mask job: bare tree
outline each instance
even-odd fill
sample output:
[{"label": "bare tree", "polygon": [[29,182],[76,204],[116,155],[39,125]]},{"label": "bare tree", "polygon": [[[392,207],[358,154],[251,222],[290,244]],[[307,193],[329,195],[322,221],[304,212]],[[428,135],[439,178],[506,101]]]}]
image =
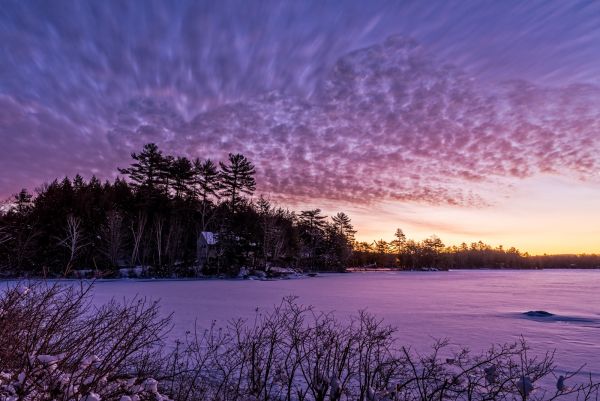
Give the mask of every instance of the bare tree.
[{"label": "bare tree", "polygon": [[154,217],[154,226],[155,240],[158,259],[158,265],[162,267],[162,259],[163,241],[162,236],[163,238],[164,217],[160,215]]},{"label": "bare tree", "polygon": [[140,249],[141,241],[145,231],[145,227],[147,219],[146,215],[143,211],[139,211],[136,219],[132,219],[131,223],[130,228],[132,234],[133,244],[131,256],[130,260],[130,264],[133,265],[138,262],[139,253]]},{"label": "bare tree", "polygon": [[68,215],[66,220],[65,237],[60,240],[59,245],[67,249],[68,255],[68,260],[63,274],[66,278],[71,271],[74,262],[79,253],[87,244],[84,243],[83,232],[81,226],[81,220],[77,217],[73,215]]}]

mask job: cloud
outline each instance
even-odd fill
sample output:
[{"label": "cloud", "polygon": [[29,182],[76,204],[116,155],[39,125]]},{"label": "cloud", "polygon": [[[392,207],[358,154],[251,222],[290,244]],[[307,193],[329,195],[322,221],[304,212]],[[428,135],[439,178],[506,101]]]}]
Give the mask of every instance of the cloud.
[{"label": "cloud", "polygon": [[245,101],[224,105],[199,114],[186,124],[167,104],[152,102],[141,108],[145,116],[140,124],[140,107],[125,110],[129,127],[126,134],[114,139],[119,147],[128,145],[133,151],[152,138],[170,150],[203,157],[223,158],[227,152],[244,152],[258,165],[260,190],[289,202],[316,198],[365,203],[383,200],[415,201],[437,204],[482,205],[493,201],[482,194],[492,183],[507,189],[509,181],[544,173],[571,174],[583,179],[593,176],[600,166],[596,156],[600,143],[599,131],[600,117],[593,106],[600,98],[600,89],[589,84],[550,89],[519,81],[484,86],[455,67],[438,62],[414,41],[399,37],[391,37],[383,43],[355,51],[339,59],[320,88],[308,100],[274,91]]},{"label": "cloud", "polygon": [[[84,132],[90,129],[95,132],[93,125],[85,128],[80,127],[71,120],[34,102],[21,102],[13,98],[0,95],[0,137],[5,138],[0,146],[0,193],[10,189],[14,192],[32,182],[37,186],[43,183],[31,177],[46,177],[59,178],[69,172],[74,174],[79,171],[89,174],[102,174],[114,166],[110,150],[97,135]],[[5,197],[11,193],[3,193]]]},{"label": "cloud", "polygon": [[[431,22],[430,29],[414,25],[413,34],[427,38],[435,30],[448,31],[457,47],[471,31],[449,30],[439,18],[431,21],[432,7],[401,9],[355,4],[340,12],[339,7],[310,3],[267,2],[262,10],[226,2],[154,3],[142,8],[132,3],[110,3],[66,2],[61,10],[42,1],[34,6],[9,1],[0,22],[0,112],[0,196],[7,196],[23,186],[31,187],[67,174],[97,175],[108,178],[129,161],[129,154],[148,142],[157,142],[164,151],[193,157],[222,159],[230,152],[243,152],[257,165],[259,190],[289,204],[318,199],[366,204],[387,200],[477,206],[489,204],[510,191],[511,181],[542,174],[557,174],[587,180],[599,177],[600,117],[594,107],[600,98],[600,89],[593,85],[544,86],[523,80],[500,82],[473,75],[472,69],[453,65],[452,48],[443,37],[426,44],[400,35],[384,38],[397,26],[400,15],[409,27],[413,18]],[[515,19],[505,12],[501,22],[511,28],[491,34],[506,41]],[[478,19],[469,19],[468,27],[486,31]],[[529,26],[530,19],[518,14],[518,23]],[[447,43],[445,51],[431,42]],[[583,77],[595,66],[588,62]],[[581,47],[573,41],[572,54]],[[519,32],[524,41],[528,32]]]}]

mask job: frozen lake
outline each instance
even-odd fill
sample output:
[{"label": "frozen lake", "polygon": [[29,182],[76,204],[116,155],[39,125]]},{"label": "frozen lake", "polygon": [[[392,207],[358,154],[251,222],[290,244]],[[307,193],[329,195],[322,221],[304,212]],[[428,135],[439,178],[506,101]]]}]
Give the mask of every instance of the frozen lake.
[{"label": "frozen lake", "polygon": [[[461,271],[439,272],[378,272],[343,274],[324,274],[319,277],[277,281],[223,280],[191,281],[97,281],[94,292],[95,302],[103,302],[113,297],[120,299],[137,295],[160,300],[164,313],[174,312],[174,336],[180,335],[193,328],[195,322],[201,327],[206,327],[215,319],[219,325],[225,325],[229,319],[254,316],[256,308],[270,308],[288,294],[298,296],[298,302],[325,311],[334,311],[340,318],[364,308],[398,328],[397,336],[401,342],[418,350],[426,351],[436,338],[448,338],[452,344],[466,345],[475,350],[488,347],[492,343],[514,342],[522,335],[535,350],[557,350],[556,361],[559,369],[570,370],[586,362],[586,370],[600,376],[600,271],[564,270],[546,270],[542,271]],[[538,310],[548,311],[556,316],[539,318],[524,316],[524,312]]]}]

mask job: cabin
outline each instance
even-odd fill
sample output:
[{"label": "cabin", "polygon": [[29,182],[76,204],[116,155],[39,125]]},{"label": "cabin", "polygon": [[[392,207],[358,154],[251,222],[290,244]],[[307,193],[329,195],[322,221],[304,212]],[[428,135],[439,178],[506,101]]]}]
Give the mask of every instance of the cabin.
[{"label": "cabin", "polygon": [[207,231],[202,231],[198,237],[197,242],[197,261],[201,270],[211,258],[215,258],[217,255],[217,249],[218,237],[216,233],[211,232]]}]

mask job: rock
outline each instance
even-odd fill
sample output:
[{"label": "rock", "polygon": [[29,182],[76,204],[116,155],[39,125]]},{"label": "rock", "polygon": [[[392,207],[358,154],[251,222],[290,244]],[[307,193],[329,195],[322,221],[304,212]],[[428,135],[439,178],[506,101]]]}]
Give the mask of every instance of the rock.
[{"label": "rock", "polygon": [[540,310],[536,310],[538,311],[529,311],[524,313],[524,315],[531,317],[551,317],[555,315],[551,313],[546,311]]},{"label": "rock", "polygon": [[255,270],[257,271],[254,271],[254,275],[259,278],[264,279],[268,276],[267,275],[264,271],[259,270]]}]

